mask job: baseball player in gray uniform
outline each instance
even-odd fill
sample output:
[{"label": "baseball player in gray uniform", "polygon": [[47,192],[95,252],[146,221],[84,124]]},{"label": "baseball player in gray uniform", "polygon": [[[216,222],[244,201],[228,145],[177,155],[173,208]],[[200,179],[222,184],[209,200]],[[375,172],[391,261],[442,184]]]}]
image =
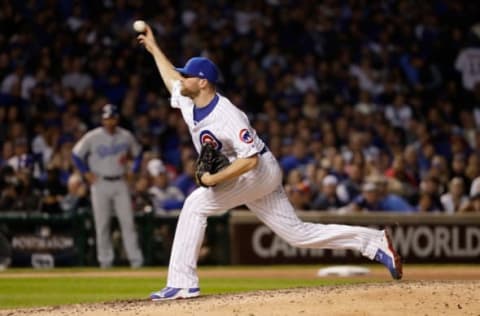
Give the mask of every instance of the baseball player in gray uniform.
[{"label": "baseball player in gray uniform", "polygon": [[132,203],[130,198],[130,194],[125,176],[129,156],[135,157],[132,170],[134,172],[138,171],[141,163],[142,153],[140,146],[129,131],[118,126],[118,119],[119,115],[116,106],[107,103],[102,110],[102,126],[91,130],[80,139],[73,149],[73,161],[90,185],[91,199],[95,224],[97,247],[97,258],[101,267],[106,268],[112,266],[114,258],[110,228],[112,209],[115,210],[121,229],[123,242],[131,267],[140,267],[143,263],[143,256],[139,247],[133,219]]},{"label": "baseball player in gray uniform", "polygon": [[138,40],[152,54],[164,83],[171,94],[171,106],[180,110],[191,134],[195,148],[199,152],[203,143],[210,142],[218,150],[230,159],[231,165],[214,174],[206,173],[201,176],[201,182],[208,187],[198,187],[186,200],[178,221],[168,271],[167,286],[162,290],[152,293],[150,297],[153,301],[195,297],[201,294],[197,272],[197,259],[206,228],[208,216],[245,204],[256,216],[276,233],[293,246],[307,248],[351,249],[359,251],[365,256],[383,263],[389,270],[393,278],[398,279],[402,278],[402,264],[400,258],[393,248],[389,237],[385,231],[356,226],[338,225],[327,225],[302,222],[297,216],[282,187],[282,172],[277,161],[250,125],[247,116],[216,90],[218,75],[217,67],[209,59],[202,57],[191,58],[183,68],[175,68],[160,49],[155,40],[151,29],[147,26],[145,33],[139,35]]}]

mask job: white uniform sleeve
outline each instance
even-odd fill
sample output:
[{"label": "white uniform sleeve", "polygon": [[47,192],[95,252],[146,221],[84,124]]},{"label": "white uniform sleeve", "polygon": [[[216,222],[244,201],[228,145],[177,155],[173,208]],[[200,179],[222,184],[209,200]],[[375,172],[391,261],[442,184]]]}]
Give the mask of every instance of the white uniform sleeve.
[{"label": "white uniform sleeve", "polygon": [[91,143],[92,135],[91,133],[88,133],[78,141],[75,145],[72,150],[75,155],[78,156],[83,159],[90,151],[91,147]]},{"label": "white uniform sleeve", "polygon": [[171,106],[174,108],[193,107],[193,101],[189,98],[181,95],[180,90],[181,92],[181,84],[180,80],[176,80],[173,84],[172,88],[171,97]]},{"label": "white uniform sleeve", "polygon": [[229,134],[229,138],[232,139],[232,144],[235,152],[238,158],[245,158],[253,156],[259,152],[256,145],[256,138],[257,138],[255,130],[250,126],[248,119],[245,114],[239,111],[228,122],[225,126],[225,131]]}]

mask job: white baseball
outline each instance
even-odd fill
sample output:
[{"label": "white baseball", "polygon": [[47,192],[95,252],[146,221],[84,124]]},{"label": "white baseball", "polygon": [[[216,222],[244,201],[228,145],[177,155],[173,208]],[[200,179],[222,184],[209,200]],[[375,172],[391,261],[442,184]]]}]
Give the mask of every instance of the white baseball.
[{"label": "white baseball", "polygon": [[133,24],[133,28],[135,31],[140,33],[145,31],[146,29],[146,23],[142,20],[136,20]]}]

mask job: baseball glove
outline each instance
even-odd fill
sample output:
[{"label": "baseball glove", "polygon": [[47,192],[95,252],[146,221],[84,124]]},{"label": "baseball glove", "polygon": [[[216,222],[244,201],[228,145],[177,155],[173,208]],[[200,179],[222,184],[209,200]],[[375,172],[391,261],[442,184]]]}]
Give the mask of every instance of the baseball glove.
[{"label": "baseball glove", "polygon": [[200,154],[196,162],[195,181],[196,179],[197,184],[204,187],[209,187],[203,183],[202,184],[201,177],[206,173],[214,174],[222,169],[228,166],[230,163],[227,157],[219,151],[218,151],[208,142],[203,144],[201,149]]}]

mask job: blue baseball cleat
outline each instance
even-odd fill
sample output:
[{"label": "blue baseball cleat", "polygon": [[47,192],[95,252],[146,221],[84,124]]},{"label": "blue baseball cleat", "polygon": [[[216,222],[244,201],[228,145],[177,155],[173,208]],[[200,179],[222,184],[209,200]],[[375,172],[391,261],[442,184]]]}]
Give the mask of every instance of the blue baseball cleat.
[{"label": "blue baseball cleat", "polygon": [[150,299],[153,301],[169,300],[182,299],[197,297],[200,295],[200,288],[181,288],[165,287],[165,288],[159,291],[155,292],[150,295]]},{"label": "blue baseball cleat", "polygon": [[393,279],[400,280],[403,274],[402,269],[402,265],[401,258],[398,254],[393,247],[390,237],[386,231],[384,231],[384,237],[382,240],[382,245],[377,251],[375,255],[374,259],[379,262],[386,266],[391,274]]}]

